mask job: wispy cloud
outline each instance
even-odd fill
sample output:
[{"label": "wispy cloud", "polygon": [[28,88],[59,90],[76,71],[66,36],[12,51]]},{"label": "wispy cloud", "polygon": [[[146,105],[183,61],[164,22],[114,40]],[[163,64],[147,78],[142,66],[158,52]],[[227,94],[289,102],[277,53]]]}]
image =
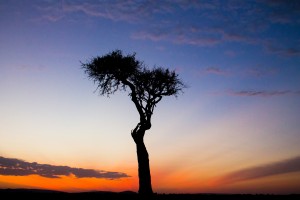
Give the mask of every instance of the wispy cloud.
[{"label": "wispy cloud", "polygon": [[138,22],[152,18],[153,14],[158,13],[162,13],[169,12],[171,8],[175,5],[168,1],[163,1],[159,3],[159,4],[153,1],[133,1],[135,0],[127,1],[115,1],[106,0],[102,1],[72,1],[48,2],[44,2],[42,6],[40,3],[37,7],[40,11],[45,12],[41,15],[45,16],[44,19],[49,19],[49,21],[54,21],[51,19],[62,19],[76,13],[82,13],[88,16],[104,18],[109,19],[115,21]]},{"label": "wispy cloud", "polygon": [[290,23],[300,23],[299,15],[300,13],[300,5],[299,1],[295,0],[291,0],[287,1],[281,0],[276,1],[272,0],[265,0],[261,2],[266,5],[270,10],[269,15],[269,19],[274,23],[283,23],[281,24]]},{"label": "wispy cloud", "polygon": [[230,50],[228,50],[224,52],[224,54],[230,57],[235,57],[237,54],[237,52]]},{"label": "wispy cloud", "polygon": [[275,40],[271,41],[264,42],[264,48],[265,48],[267,52],[284,56],[300,56],[300,41],[294,41],[293,44],[288,45],[290,46],[285,46],[281,44],[277,41],[273,41]]},{"label": "wispy cloud", "polygon": [[37,66],[33,66],[32,64],[32,66],[24,65],[21,65],[12,67],[14,69],[18,71],[27,72],[38,72],[43,71],[47,68],[46,67],[41,65]]},{"label": "wispy cloud", "polygon": [[[277,74],[278,74],[278,69],[270,67],[261,66],[255,67],[250,67],[245,69],[241,69],[227,68],[225,69],[221,67],[210,66],[212,67],[207,67],[204,69],[200,69],[196,71],[196,74],[200,76],[207,75],[214,75],[225,76],[240,77],[240,76],[253,78],[263,78],[273,76]],[[238,92],[229,91],[228,93],[232,95],[237,95],[240,93],[246,93],[248,92],[249,94],[253,93],[253,94],[257,92],[263,93],[266,91],[256,91],[252,90],[250,91],[236,91]],[[284,91],[288,93],[291,91]]]},{"label": "wispy cloud", "polygon": [[242,90],[240,91],[229,91],[227,92],[229,95],[236,96],[255,97],[253,96],[264,97],[280,96],[287,95],[299,95],[299,91],[283,90],[266,91],[264,90]]},{"label": "wispy cloud", "polygon": [[[229,1],[224,2],[220,1],[215,1],[208,3],[199,2],[199,1],[192,6],[186,6],[183,0],[177,2],[178,7],[173,6],[177,4],[168,4],[170,7],[170,17],[163,16],[165,20],[158,21],[154,24],[150,24],[148,28],[144,27],[143,30],[134,33],[131,38],[135,39],[164,40],[172,42],[172,43],[199,46],[212,46],[228,42],[232,42],[245,43],[255,45],[259,45],[263,39],[258,37],[258,35],[266,30],[269,25],[269,22],[266,18],[267,12],[258,9],[256,4],[253,5],[246,2],[241,3]],[[183,20],[178,20],[174,21],[171,17],[177,13],[183,14],[189,10],[196,13],[193,18],[183,18]],[[168,21],[168,25],[161,23]]]},{"label": "wispy cloud", "polygon": [[133,33],[131,37],[134,39],[139,39],[157,41],[167,41],[171,42],[175,44],[189,45],[200,46],[213,46],[221,42],[222,41],[220,36],[215,34],[209,34],[208,35],[206,31],[195,31],[195,27],[185,27],[187,28],[176,26],[175,27],[169,26],[170,27],[164,26],[158,26],[150,30],[136,31],[138,32]]},{"label": "wispy cloud", "polygon": [[209,67],[205,69],[204,72],[205,74],[209,74],[224,75],[228,75],[229,73],[229,72],[219,68],[215,67]]},{"label": "wispy cloud", "polygon": [[300,156],[280,161],[251,167],[232,172],[220,178],[217,182],[219,184],[223,184],[227,183],[228,184],[241,181],[245,181],[254,179],[263,178],[269,176],[277,175],[294,172],[300,172]]},{"label": "wispy cloud", "polygon": [[270,67],[268,68],[260,66],[261,67],[251,68],[247,69],[244,73],[246,75],[257,77],[263,77],[277,74],[278,72],[278,70],[274,68],[270,68]]},{"label": "wispy cloud", "polygon": [[[135,31],[131,34],[132,39],[140,40],[165,41],[180,45],[209,46],[211,47],[219,44],[231,42],[244,43],[254,45],[264,45],[262,41],[269,39],[271,35],[263,33],[270,30],[271,25],[281,25],[293,23],[293,26],[299,26],[300,22],[299,1],[270,1],[272,0],[256,1],[194,1],[172,0],[159,1],[159,2],[147,0],[113,1],[108,0],[98,1],[66,1],[47,1],[39,2],[36,7],[39,12],[42,19],[54,22],[60,20],[73,18],[78,19],[77,15],[95,18],[101,18],[114,21],[120,21],[137,25]],[[299,56],[300,52],[298,47],[287,47],[284,45],[280,48],[266,48],[270,52],[277,54],[284,54],[292,56]]]},{"label": "wispy cloud", "polygon": [[126,177],[130,177],[127,174],[119,172],[111,172],[107,171],[90,169],[76,168],[71,167],[67,166],[58,166],[46,164],[41,164],[34,162],[30,163],[19,159],[0,157],[0,175],[26,176],[27,175],[37,175],[49,178],[60,178],[60,176],[66,176],[73,175],[78,178],[98,178],[113,179],[117,179]]}]

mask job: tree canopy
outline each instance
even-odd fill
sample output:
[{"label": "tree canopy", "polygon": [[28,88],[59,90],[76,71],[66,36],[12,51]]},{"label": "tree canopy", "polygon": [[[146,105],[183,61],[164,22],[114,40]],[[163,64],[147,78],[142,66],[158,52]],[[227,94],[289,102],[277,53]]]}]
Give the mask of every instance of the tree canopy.
[{"label": "tree canopy", "polygon": [[145,64],[135,58],[136,53],[125,55],[124,56],[121,50],[115,50],[105,55],[92,58],[89,62],[81,64],[90,79],[92,79],[97,85],[97,89],[101,95],[110,95],[119,90],[130,91],[129,94],[139,113],[140,117],[140,122],[144,129],[147,130],[151,128],[151,118],[155,105],[161,100],[163,96],[176,96],[185,88],[185,84],[181,81],[175,71],[159,67],[148,68]]}]

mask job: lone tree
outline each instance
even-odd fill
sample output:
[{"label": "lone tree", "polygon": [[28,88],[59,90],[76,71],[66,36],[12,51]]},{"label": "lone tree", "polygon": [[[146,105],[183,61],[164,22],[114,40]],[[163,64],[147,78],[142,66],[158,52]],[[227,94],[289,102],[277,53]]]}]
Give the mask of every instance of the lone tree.
[{"label": "lone tree", "polygon": [[129,91],[129,95],[136,107],[139,114],[140,120],[136,127],[131,132],[131,136],[136,144],[138,164],[139,186],[139,194],[146,195],[152,195],[153,193],[152,189],[148,153],[143,140],[146,130],[151,129],[151,119],[155,105],[161,100],[163,96],[177,96],[177,94],[185,88],[185,86],[176,73],[172,71],[158,67],[151,69],[147,68],[143,63],[135,58],[135,54],[123,55],[121,50],[115,50],[103,56],[92,58],[88,63],[82,63],[82,66],[89,78],[93,80],[97,85],[97,88],[101,95],[110,95],[119,90]]}]

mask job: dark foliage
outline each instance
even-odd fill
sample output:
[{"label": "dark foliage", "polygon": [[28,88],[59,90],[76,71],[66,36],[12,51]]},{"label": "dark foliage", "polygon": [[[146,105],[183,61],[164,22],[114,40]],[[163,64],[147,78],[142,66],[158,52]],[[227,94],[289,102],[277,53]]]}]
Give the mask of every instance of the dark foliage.
[{"label": "dark foliage", "polygon": [[119,90],[129,90],[129,94],[139,113],[141,125],[147,130],[151,128],[151,118],[155,105],[161,100],[163,96],[176,96],[186,87],[178,77],[175,71],[170,71],[169,69],[165,69],[161,67],[157,67],[150,69],[147,67],[140,61],[135,58],[135,54],[123,55],[121,50],[116,50],[103,56],[92,58],[88,63],[82,63],[82,66],[89,78],[93,80],[97,85],[97,89],[101,95],[110,95]]}]

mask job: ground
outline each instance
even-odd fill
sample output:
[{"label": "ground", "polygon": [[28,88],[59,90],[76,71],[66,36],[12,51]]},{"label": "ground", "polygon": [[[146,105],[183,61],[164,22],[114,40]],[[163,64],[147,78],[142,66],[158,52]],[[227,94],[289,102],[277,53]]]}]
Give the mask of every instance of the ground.
[{"label": "ground", "polygon": [[18,199],[22,198],[28,200],[42,199],[45,200],[108,200],[128,200],[126,199],[135,200],[145,200],[149,199],[154,200],[215,200],[240,200],[263,199],[283,199],[300,199],[300,194],[282,195],[267,195],[259,194],[255,195],[247,194],[154,194],[151,198],[139,196],[137,193],[129,191],[117,193],[115,192],[94,192],[74,193],[56,192],[58,191],[40,190],[18,189],[0,189],[0,195],[2,200],[7,199]]}]

